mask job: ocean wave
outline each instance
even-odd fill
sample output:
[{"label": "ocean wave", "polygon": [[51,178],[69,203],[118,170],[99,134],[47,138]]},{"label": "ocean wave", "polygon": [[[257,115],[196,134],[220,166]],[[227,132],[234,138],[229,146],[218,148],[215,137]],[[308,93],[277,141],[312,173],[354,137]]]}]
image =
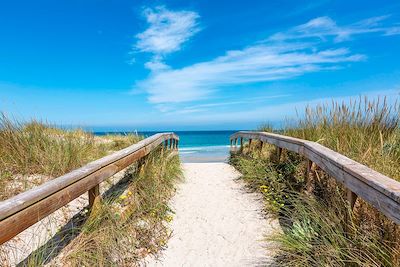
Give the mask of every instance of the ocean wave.
[{"label": "ocean wave", "polygon": [[203,146],[185,147],[179,147],[179,150],[182,151],[194,151],[211,150],[220,150],[231,147],[228,145],[222,145],[220,146]]},{"label": "ocean wave", "polygon": [[180,151],[180,154],[194,154],[198,152],[199,151]]}]

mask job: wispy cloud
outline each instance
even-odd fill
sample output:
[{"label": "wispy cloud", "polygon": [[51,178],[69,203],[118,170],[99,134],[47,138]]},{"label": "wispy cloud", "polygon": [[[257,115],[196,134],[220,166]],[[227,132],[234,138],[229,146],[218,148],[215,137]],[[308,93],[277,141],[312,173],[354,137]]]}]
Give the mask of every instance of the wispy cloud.
[{"label": "wispy cloud", "polygon": [[154,56],[153,60],[147,64],[147,68],[158,70],[162,69],[166,66],[159,61],[167,54],[178,51],[181,49],[183,43],[187,41],[200,30],[198,23],[199,16],[196,12],[183,10],[181,11],[171,11],[162,6],[160,6],[153,8],[144,8],[143,15],[149,25],[145,31],[136,35],[137,42],[134,46],[134,51],[139,52],[147,52],[153,54]]},{"label": "wispy cloud", "polygon": [[[348,47],[338,47],[338,44],[332,45],[333,49],[327,49],[327,43],[323,42],[327,37],[332,36],[336,42],[348,39],[353,35],[377,33],[384,35],[396,34],[398,30],[397,26],[381,26],[382,22],[387,19],[387,16],[370,18],[350,25],[339,27],[330,17],[322,17],[311,20],[306,23],[292,28],[285,32],[275,34],[263,41],[257,42],[240,50],[228,51],[223,55],[212,60],[198,63],[181,68],[175,69],[159,61],[147,63],[153,71],[147,79],[136,83],[135,89],[147,92],[149,101],[159,107],[165,112],[170,112],[172,108],[168,106],[206,99],[224,88],[245,84],[250,85],[257,83],[287,79],[313,72],[332,70],[345,67],[348,63],[366,60],[366,55],[352,53]],[[199,111],[199,108],[192,108],[193,112]]]},{"label": "wispy cloud", "polygon": [[213,92],[222,87],[250,83],[271,81],[290,78],[310,72],[313,72],[336,67],[341,63],[359,61],[365,58],[363,55],[355,54],[351,54],[349,50],[344,48],[338,49],[318,51],[312,51],[312,44],[294,44],[280,45],[262,44],[248,47],[242,50],[228,51],[225,55],[210,61],[199,63],[179,69],[166,69],[162,71],[153,73],[148,79],[136,85],[150,94],[149,99],[151,103],[175,103],[192,101],[202,99],[208,96]]},{"label": "wispy cloud", "polygon": [[352,36],[370,33],[379,33],[383,35],[389,35],[400,34],[400,25],[383,26],[383,22],[391,16],[381,16],[365,19],[349,25],[339,26],[335,21],[328,17],[320,17],[313,19],[306,23],[292,28],[287,31],[274,34],[268,40],[279,41],[296,40],[308,38],[319,38],[323,40],[329,37],[333,37],[335,42],[339,42],[349,40]]},{"label": "wispy cloud", "polygon": [[168,108],[165,110],[166,107],[162,104],[159,108],[159,110],[166,112],[166,115],[179,114],[196,113],[205,112],[212,108],[214,110],[218,110],[227,106],[246,105],[260,103],[273,99],[281,98],[290,96],[290,94],[281,94],[277,95],[272,95],[242,98],[239,100],[225,99],[218,102],[214,102],[202,104],[190,105],[191,106],[175,107],[174,109]]}]

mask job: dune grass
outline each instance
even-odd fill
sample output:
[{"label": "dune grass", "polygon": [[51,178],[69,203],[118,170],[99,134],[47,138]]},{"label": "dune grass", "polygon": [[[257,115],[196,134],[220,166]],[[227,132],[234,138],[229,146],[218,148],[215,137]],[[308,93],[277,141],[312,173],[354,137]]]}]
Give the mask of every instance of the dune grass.
[{"label": "dune grass", "polygon": [[[250,189],[262,192],[268,210],[273,212],[280,219],[283,231],[267,238],[276,241],[279,246],[277,261],[284,266],[400,266],[400,231],[399,227],[366,202],[359,198],[352,214],[345,197],[345,188],[318,168],[314,170],[311,190],[306,191],[305,176],[307,166],[304,158],[295,153],[285,152],[281,160],[277,162],[275,147],[266,146],[262,152],[245,147],[244,154],[230,157],[232,163],[242,174]],[[333,103],[307,109],[305,115],[283,129],[279,133],[320,143],[376,170],[396,180],[400,180],[400,154],[399,103],[389,106],[385,99],[368,100],[361,99],[348,103]],[[269,127],[262,127],[263,131],[274,131]],[[347,224],[345,217],[352,219]]]},{"label": "dune grass", "polygon": [[[181,173],[179,157],[160,148],[125,170],[125,176],[122,184],[118,183],[106,191],[104,199],[96,202],[92,210],[84,209],[78,214],[78,219],[72,228],[64,228],[60,234],[60,240],[49,242],[38,248],[23,262],[24,266],[40,266],[47,264],[74,266],[131,266],[147,255],[156,253],[165,246],[170,234],[166,223],[172,220],[173,212],[166,203],[174,192],[175,181],[181,177]],[[6,199],[20,192],[77,168],[89,162],[138,142],[142,137],[135,135],[108,135],[99,137],[80,130],[63,130],[45,123],[34,121],[27,123],[20,123],[2,116],[0,122],[0,200]],[[7,262],[7,253],[1,249],[10,249],[0,247],[0,265]],[[71,240],[68,246],[64,248],[66,240]]]},{"label": "dune grass", "polygon": [[170,234],[166,222],[170,222],[173,217],[173,212],[168,205],[168,200],[175,191],[175,181],[181,177],[179,156],[159,151],[151,154],[142,166],[128,174],[131,181],[125,191],[119,196],[115,196],[96,204],[92,213],[82,228],[82,233],[68,246],[66,255],[62,261],[69,266],[133,266],[146,255],[156,253],[165,246]]},{"label": "dune grass", "polygon": [[112,152],[126,147],[139,141],[142,137],[134,135],[109,135],[102,138],[96,137],[91,134],[79,129],[75,130],[63,130],[48,124],[37,121],[33,121],[26,123],[22,123],[8,118],[3,115],[0,118],[0,200],[3,200],[48,180],[66,173],[96,159],[100,158]]}]

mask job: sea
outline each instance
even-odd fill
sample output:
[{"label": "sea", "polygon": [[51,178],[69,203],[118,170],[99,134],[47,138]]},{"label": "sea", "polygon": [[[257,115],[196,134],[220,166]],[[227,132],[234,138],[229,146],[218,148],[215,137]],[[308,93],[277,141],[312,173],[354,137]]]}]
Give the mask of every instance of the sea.
[{"label": "sea", "polygon": [[[238,131],[173,131],[180,137],[179,146],[179,152],[181,161],[186,163],[207,162],[225,162],[229,159],[230,143],[229,136]],[[160,132],[139,132],[136,133],[147,137]],[[110,132],[95,132],[95,135],[102,136]],[[118,132],[121,134],[127,133]]]}]

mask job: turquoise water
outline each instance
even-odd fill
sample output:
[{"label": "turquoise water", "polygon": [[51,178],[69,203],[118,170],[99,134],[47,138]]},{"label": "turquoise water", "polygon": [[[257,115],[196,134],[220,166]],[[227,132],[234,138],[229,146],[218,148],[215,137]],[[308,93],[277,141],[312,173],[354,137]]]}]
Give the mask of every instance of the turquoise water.
[{"label": "turquoise water", "polygon": [[[229,155],[229,147],[230,143],[229,136],[237,131],[174,131],[180,137],[179,146],[179,151],[182,162],[222,162],[227,160]],[[139,132],[137,133],[146,136],[150,136],[158,132]],[[97,132],[96,135],[101,135],[106,134],[103,132]]]},{"label": "turquoise water", "polygon": [[178,134],[180,138],[180,145],[179,149],[182,162],[223,162],[227,160],[229,155],[229,147],[230,143],[229,136],[236,131],[179,131],[175,133]]}]

